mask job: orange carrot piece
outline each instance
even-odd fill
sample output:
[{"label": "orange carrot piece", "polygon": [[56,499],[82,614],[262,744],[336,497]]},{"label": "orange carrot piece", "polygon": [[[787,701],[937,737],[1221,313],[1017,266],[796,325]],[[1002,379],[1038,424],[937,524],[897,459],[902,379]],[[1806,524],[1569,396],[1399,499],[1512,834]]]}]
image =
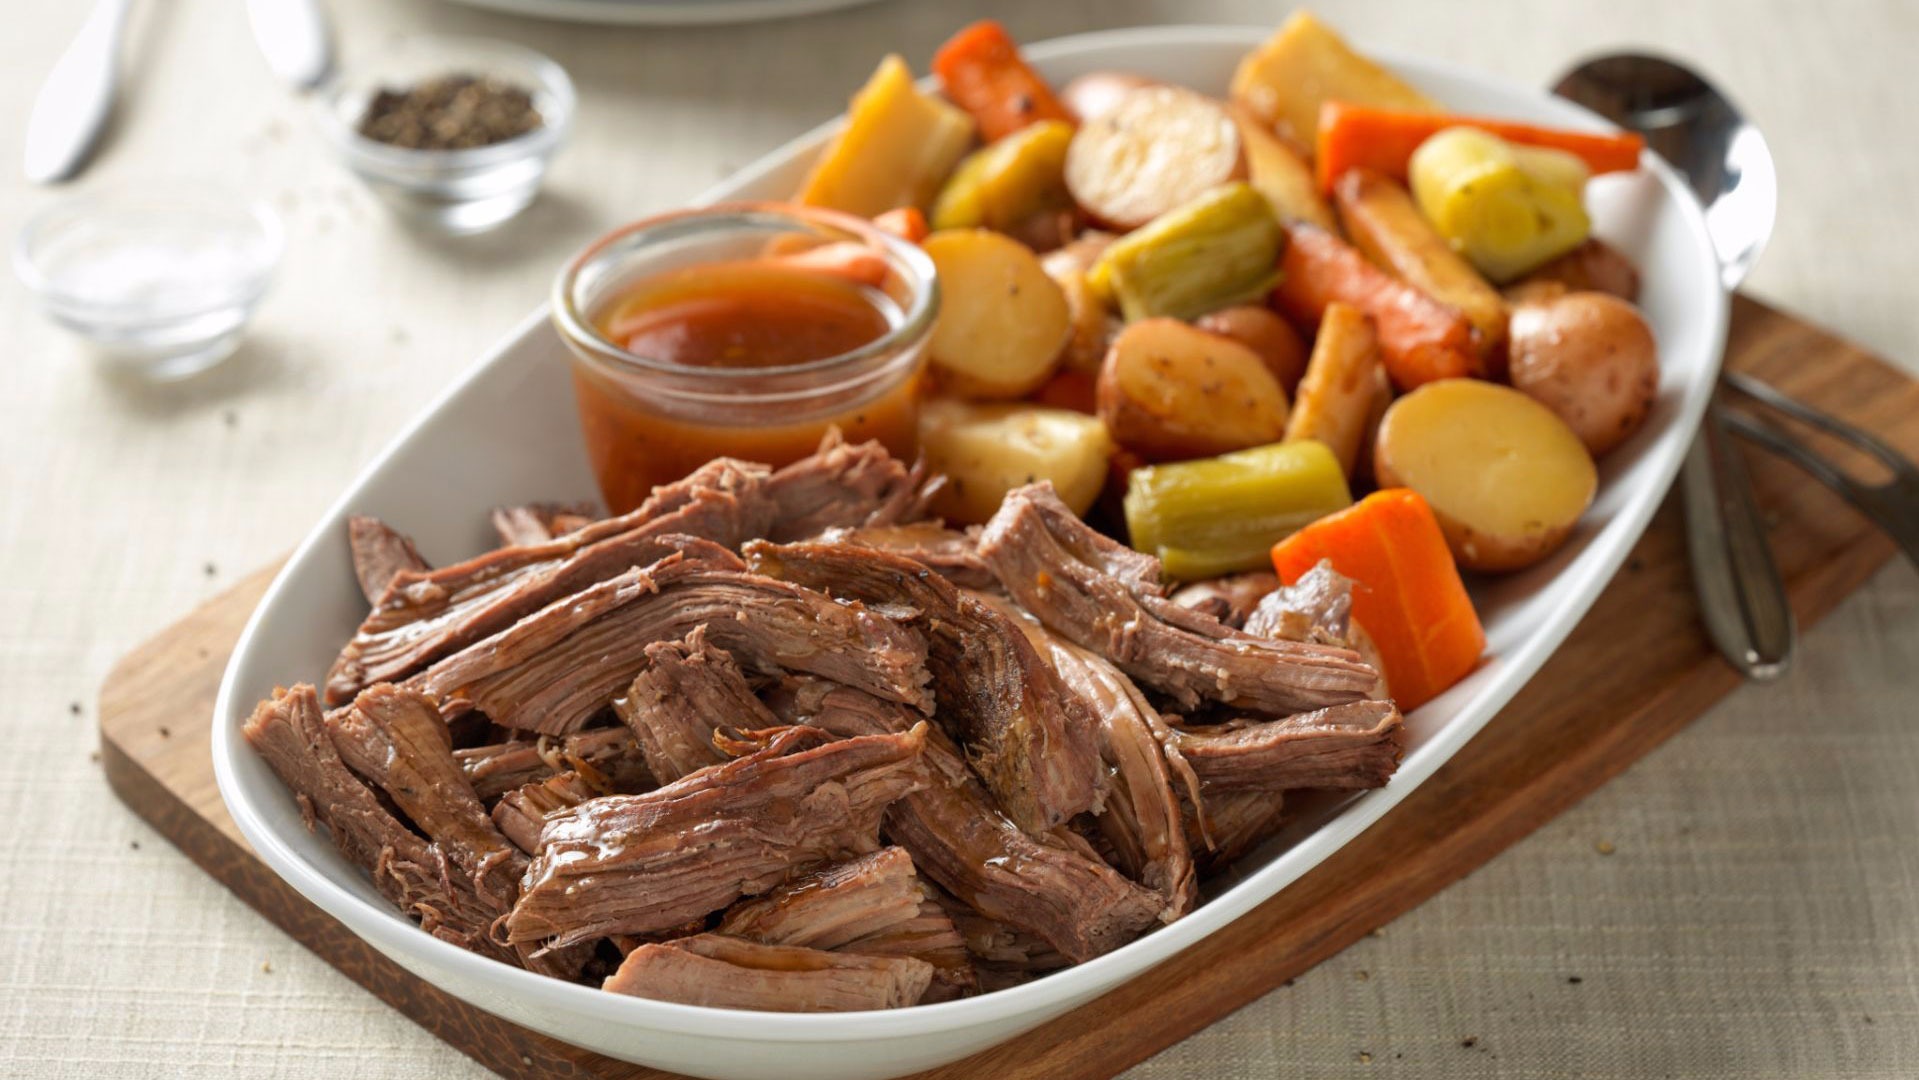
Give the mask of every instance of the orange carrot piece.
[{"label": "orange carrot piece", "polygon": [[1596,173],[1636,170],[1644,139],[1632,133],[1600,134],[1556,129],[1497,119],[1394,110],[1331,100],[1321,106],[1316,155],[1317,178],[1323,191],[1331,192],[1338,177],[1351,168],[1366,166],[1401,180],[1406,179],[1412,154],[1427,138],[1448,127],[1468,126],[1484,130],[1514,143],[1569,151],[1582,159]]},{"label": "orange carrot piece", "polygon": [[1024,62],[1013,39],[997,21],[983,20],[960,30],[936,52],[931,66],[942,80],[947,97],[973,116],[984,140],[991,142],[1041,120],[1076,121],[1073,115],[1054,93],[1048,84]]},{"label": "orange carrot piece", "polygon": [[1481,375],[1471,324],[1462,313],[1378,269],[1356,249],[1325,230],[1302,224],[1293,228],[1281,257],[1280,280],[1272,296],[1282,312],[1304,327],[1316,328],[1328,304],[1339,300],[1363,311],[1373,319],[1385,367],[1394,384],[1404,392],[1436,379]]},{"label": "orange carrot piece", "polygon": [[873,219],[873,224],[880,230],[890,233],[917,245],[928,236],[930,231],[926,217],[917,207],[905,206],[882,213]]},{"label": "orange carrot piece", "polygon": [[842,278],[857,284],[878,288],[886,282],[889,268],[885,258],[878,252],[863,244],[850,241],[841,241],[824,244],[801,252],[769,256],[769,260],[791,268]]},{"label": "orange carrot piece", "polygon": [[1318,520],[1275,545],[1271,557],[1282,582],[1291,585],[1323,559],[1354,582],[1352,615],[1377,646],[1389,690],[1402,710],[1409,712],[1446,690],[1473,669],[1485,647],[1485,635],[1435,517],[1423,498],[1407,488],[1378,491],[1351,507]]}]

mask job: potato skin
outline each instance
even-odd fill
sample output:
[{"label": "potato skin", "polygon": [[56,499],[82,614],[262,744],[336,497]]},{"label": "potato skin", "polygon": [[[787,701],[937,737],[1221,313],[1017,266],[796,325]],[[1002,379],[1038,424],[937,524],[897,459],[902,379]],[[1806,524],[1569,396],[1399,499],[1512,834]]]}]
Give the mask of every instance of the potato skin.
[{"label": "potato skin", "polygon": [[1531,272],[1514,285],[1521,290],[1543,283],[1553,283],[1564,287],[1561,291],[1595,291],[1612,295],[1628,302],[1636,302],[1640,285],[1638,270],[1621,252],[1597,238],[1591,238],[1578,247]]},{"label": "potato skin", "polygon": [[1374,450],[1373,468],[1381,487],[1407,487],[1419,493],[1429,504],[1460,567],[1481,572],[1509,572],[1532,565],[1556,550],[1568,537],[1597,490],[1597,474],[1591,458],[1575,435],[1550,410],[1511,388],[1472,379],[1447,379],[1425,385],[1392,403],[1382,421]]},{"label": "potato skin", "polygon": [[1254,305],[1239,305],[1210,312],[1194,322],[1199,329],[1232,339],[1248,347],[1262,359],[1289,396],[1294,394],[1306,368],[1308,353],[1298,333],[1289,322],[1268,308]]},{"label": "potato skin", "polygon": [[1238,342],[1170,318],[1153,318],[1132,323],[1114,339],[1100,370],[1097,389],[1097,412],[1117,443],[1151,462],[1207,457],[1278,441],[1283,434],[1289,410],[1287,395],[1258,355]]},{"label": "potato skin", "polygon": [[1063,103],[1083,122],[1093,120],[1110,111],[1130,91],[1153,85],[1154,81],[1144,76],[1128,72],[1112,71],[1095,71],[1073,78],[1062,87],[1059,95]]},{"label": "potato skin", "polygon": [[1515,309],[1510,326],[1509,375],[1512,386],[1545,405],[1567,423],[1595,457],[1605,454],[1638,430],[1643,423],[1656,396],[1659,377],[1656,342],[1643,317],[1627,302],[1599,292],[1572,292],[1546,301],[1525,303]]}]

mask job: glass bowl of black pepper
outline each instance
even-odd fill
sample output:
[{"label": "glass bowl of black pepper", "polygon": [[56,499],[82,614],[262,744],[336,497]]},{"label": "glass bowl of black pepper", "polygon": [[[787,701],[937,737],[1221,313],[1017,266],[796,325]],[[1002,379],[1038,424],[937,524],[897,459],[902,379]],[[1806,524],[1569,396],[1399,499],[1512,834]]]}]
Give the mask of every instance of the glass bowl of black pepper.
[{"label": "glass bowl of black pepper", "polygon": [[530,205],[537,195],[548,164],[568,132],[576,99],[570,78],[559,65],[537,52],[504,42],[449,36],[404,38],[383,52],[347,67],[324,88],[319,103],[322,125],[350,168],[407,221],[450,234],[478,233],[502,224]]}]

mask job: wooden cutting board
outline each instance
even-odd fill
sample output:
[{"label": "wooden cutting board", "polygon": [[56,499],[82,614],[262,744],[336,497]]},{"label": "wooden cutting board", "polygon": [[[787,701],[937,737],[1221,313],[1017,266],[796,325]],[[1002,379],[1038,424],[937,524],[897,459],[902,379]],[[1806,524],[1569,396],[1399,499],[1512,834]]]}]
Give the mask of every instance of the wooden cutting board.
[{"label": "wooden cutting board", "polygon": [[[927,1076],[946,1078],[990,1076],[1019,1080],[1107,1077],[1179,1041],[1299,974],[1468,873],[1626,768],[1729,692],[1739,680],[1707,645],[1695,613],[1678,517],[1669,499],[1621,572],[1563,647],[1521,694],[1446,766],[1374,827],[1282,893],[1154,972],[1026,1035]],[[240,583],[128,655],[107,677],[100,703],[102,754],[109,780],[124,801],[215,878],[328,962],[462,1052],[504,1076],[664,1079],[665,1073],[616,1061],[536,1034],[444,995],[386,959],[284,884],[254,856],[223,808],[210,768],[209,728],[217,685],[238,632],[271,578],[271,567]],[[1909,456],[1919,457],[1919,383],[1846,342],[1754,301],[1735,302],[1728,363],[1888,439]],[[1752,474],[1801,626],[1815,623],[1891,557],[1895,548],[1838,498],[1787,464],[1753,454]]]}]

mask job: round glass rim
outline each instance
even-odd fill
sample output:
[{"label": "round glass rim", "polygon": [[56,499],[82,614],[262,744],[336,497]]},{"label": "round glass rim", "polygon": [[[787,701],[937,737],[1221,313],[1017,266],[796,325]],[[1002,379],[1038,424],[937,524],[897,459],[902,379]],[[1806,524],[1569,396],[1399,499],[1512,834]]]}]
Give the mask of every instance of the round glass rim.
[{"label": "round glass rim", "polygon": [[[937,273],[930,257],[917,245],[873,225],[870,221],[849,213],[787,203],[743,201],[716,204],[658,214],[618,228],[597,239],[569,260],[556,278],[551,299],[555,319],[565,338],[598,361],[627,369],[716,382],[744,382],[831,371],[887,356],[928,333],[937,314],[939,291]],[[914,294],[899,323],[871,342],[850,351],[799,364],[747,368],[697,367],[664,361],[628,351],[600,333],[575,300],[575,287],[581,274],[612,246],[649,231],[669,229],[691,223],[756,228],[786,224],[825,225],[848,232],[861,240],[879,247],[910,282]]]},{"label": "round glass rim", "polygon": [[[478,36],[423,34],[404,37],[363,61],[332,75],[314,100],[323,129],[342,150],[364,160],[396,169],[415,170],[423,167],[457,171],[471,170],[551,151],[569,130],[577,100],[572,80],[563,67],[548,56],[512,42]],[[377,74],[391,59],[419,47],[443,48],[452,53],[467,52],[478,54],[469,65],[480,76],[495,74],[485,59],[509,58],[531,69],[540,84],[534,93],[549,95],[555,107],[551,116],[543,109],[541,126],[513,138],[482,146],[451,150],[398,147],[361,136],[355,123],[341,118],[338,105],[349,85],[363,74]],[[447,65],[450,70],[462,66],[456,62]]]},{"label": "round glass rim", "polygon": [[[285,230],[279,217],[264,200],[243,195],[218,182],[168,181],[146,184],[120,183],[61,200],[35,213],[19,230],[11,252],[16,276],[41,302],[77,316],[113,319],[136,310],[143,314],[127,325],[168,322],[238,303],[251,303],[263,295],[285,253]],[[154,312],[149,302],[105,300],[73,293],[57,284],[42,268],[38,249],[48,230],[61,223],[83,221],[88,215],[120,203],[139,199],[183,203],[197,202],[225,211],[236,211],[253,226],[258,258],[244,275],[236,275],[230,286],[195,303],[174,305]]]}]

